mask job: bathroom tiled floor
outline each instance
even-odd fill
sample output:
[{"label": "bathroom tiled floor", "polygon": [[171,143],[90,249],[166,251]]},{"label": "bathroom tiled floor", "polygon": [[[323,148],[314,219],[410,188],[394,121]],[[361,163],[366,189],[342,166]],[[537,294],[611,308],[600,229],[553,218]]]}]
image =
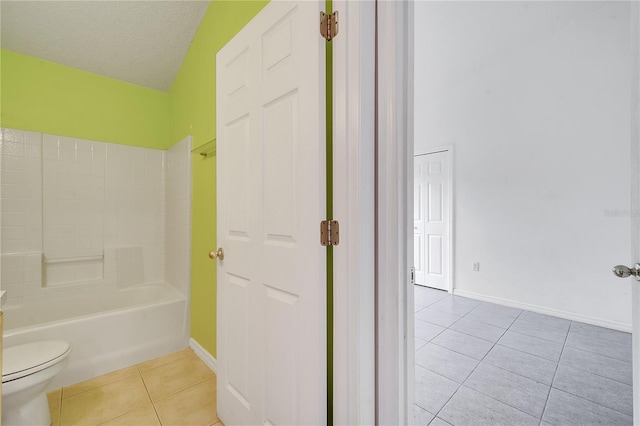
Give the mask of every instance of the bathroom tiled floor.
[{"label": "bathroom tiled floor", "polygon": [[53,426],[127,425],[136,426],[167,425],[224,426],[216,416],[216,376],[194,353],[190,348],[178,352],[51,392],[48,396]]},{"label": "bathroom tiled floor", "polygon": [[630,334],[554,317],[450,295],[442,291],[415,286],[415,424],[436,426],[489,425],[535,425],[545,426],[632,425],[632,375]]}]

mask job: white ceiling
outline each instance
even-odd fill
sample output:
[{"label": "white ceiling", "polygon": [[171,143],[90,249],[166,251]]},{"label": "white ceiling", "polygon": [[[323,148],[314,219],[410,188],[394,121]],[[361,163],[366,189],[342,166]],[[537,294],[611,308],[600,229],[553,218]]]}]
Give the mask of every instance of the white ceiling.
[{"label": "white ceiling", "polygon": [[193,0],[169,1],[128,0],[124,1],[55,1],[12,1],[2,0],[0,4],[1,10],[1,44],[2,48],[165,92],[169,91],[202,18],[210,2]]}]

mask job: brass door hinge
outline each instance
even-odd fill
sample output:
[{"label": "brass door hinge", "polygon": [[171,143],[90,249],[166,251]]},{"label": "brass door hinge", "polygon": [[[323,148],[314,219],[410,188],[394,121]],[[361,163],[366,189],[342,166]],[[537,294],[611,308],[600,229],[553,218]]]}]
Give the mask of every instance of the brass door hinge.
[{"label": "brass door hinge", "polygon": [[320,225],[320,239],[321,245],[326,246],[335,246],[339,244],[339,222],[335,220],[323,220]]},{"label": "brass door hinge", "polygon": [[335,38],[338,33],[338,12],[336,11],[330,14],[327,14],[323,12],[320,12],[320,33],[328,42]]}]

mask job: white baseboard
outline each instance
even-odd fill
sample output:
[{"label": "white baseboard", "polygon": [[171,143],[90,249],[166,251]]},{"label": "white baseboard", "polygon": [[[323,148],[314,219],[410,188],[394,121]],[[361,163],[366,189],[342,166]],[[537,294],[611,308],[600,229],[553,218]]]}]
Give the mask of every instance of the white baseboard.
[{"label": "white baseboard", "polygon": [[549,308],[512,300],[490,296],[459,289],[454,289],[454,295],[460,296],[482,301],[490,302],[515,308],[522,309],[575,321],[626,332],[631,332],[632,328],[630,324],[607,320],[595,317],[587,316],[571,312]]},{"label": "white baseboard", "polygon": [[196,341],[192,338],[190,338],[189,346],[195,353],[213,372],[217,374],[217,360]]}]

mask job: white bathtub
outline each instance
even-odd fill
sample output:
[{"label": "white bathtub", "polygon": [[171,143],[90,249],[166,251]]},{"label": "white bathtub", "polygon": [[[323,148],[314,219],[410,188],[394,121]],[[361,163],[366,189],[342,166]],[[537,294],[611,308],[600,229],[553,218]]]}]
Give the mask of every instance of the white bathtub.
[{"label": "white bathtub", "polygon": [[50,385],[50,390],[65,386],[179,350],[188,346],[187,299],[170,284],[161,283],[120,290],[111,288],[95,289],[89,294],[13,306],[4,305],[4,346],[8,347],[39,340],[59,339],[69,342],[72,348],[69,365]]}]

